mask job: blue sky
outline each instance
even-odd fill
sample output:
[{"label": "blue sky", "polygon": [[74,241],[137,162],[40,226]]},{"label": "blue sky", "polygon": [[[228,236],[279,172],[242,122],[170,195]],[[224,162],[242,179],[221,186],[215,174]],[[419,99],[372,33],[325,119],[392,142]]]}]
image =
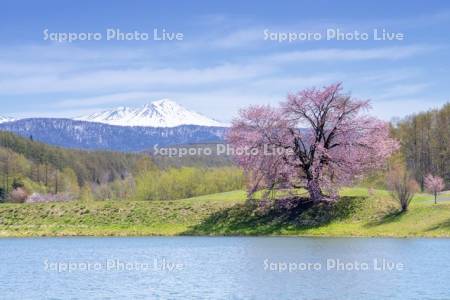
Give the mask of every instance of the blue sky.
[{"label": "blue sky", "polygon": [[[276,104],[289,93],[311,86],[321,86],[342,80],[345,89],[355,97],[372,100],[373,114],[386,120],[437,107],[450,100],[448,89],[450,75],[450,3],[446,1],[353,1],[266,1],[157,1],[1,1],[0,9],[0,115],[19,117],[51,116],[60,117],[71,117],[117,106],[137,106],[162,98],[170,98],[189,108],[224,122],[230,121],[240,108],[252,104]],[[153,30],[183,33],[182,41],[126,41],[106,40],[106,32],[109,28],[127,32],[137,31],[153,35]],[[62,42],[44,39],[44,29],[51,33],[101,33],[101,40]],[[283,42],[265,38],[265,33],[320,33],[323,37],[319,40]],[[350,35],[356,31],[369,34],[368,40],[326,40],[326,30],[337,30]],[[373,29],[404,34],[404,40],[373,40]]]}]

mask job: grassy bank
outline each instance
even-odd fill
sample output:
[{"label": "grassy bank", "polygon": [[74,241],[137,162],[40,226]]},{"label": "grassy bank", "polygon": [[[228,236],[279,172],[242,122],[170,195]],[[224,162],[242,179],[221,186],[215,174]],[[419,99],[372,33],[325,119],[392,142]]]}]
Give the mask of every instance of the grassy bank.
[{"label": "grassy bank", "polygon": [[185,231],[190,227],[200,223],[204,219],[218,211],[228,208],[241,201],[244,197],[244,192],[230,192],[182,200],[170,201],[102,201],[30,204],[0,204],[0,236],[59,236],[76,235],[99,236],[162,235],[176,235]]},{"label": "grassy bank", "polygon": [[302,205],[295,208],[288,214],[276,205],[262,209],[258,203],[244,203],[245,194],[240,191],[217,194],[181,200],[167,201],[102,201],[35,204],[0,204],[0,236],[65,236],[69,235],[114,236],[176,235],[184,234],[201,235],[289,235],[316,236],[382,236],[405,237],[409,236],[450,237],[450,201],[434,205],[430,195],[419,195],[415,197],[408,212],[399,215],[397,206],[386,191],[376,191],[374,195],[369,196],[366,189],[354,189],[342,190],[342,201],[333,206],[310,207]]}]

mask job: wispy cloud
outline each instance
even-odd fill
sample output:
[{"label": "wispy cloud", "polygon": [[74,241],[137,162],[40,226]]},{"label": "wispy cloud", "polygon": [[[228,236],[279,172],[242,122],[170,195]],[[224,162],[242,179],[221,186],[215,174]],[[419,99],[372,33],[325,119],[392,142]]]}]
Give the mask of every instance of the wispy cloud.
[{"label": "wispy cloud", "polygon": [[156,68],[120,69],[118,70],[112,69],[101,69],[97,70],[65,73],[46,74],[31,74],[26,76],[11,78],[0,80],[0,94],[18,94],[41,93],[72,92],[101,91],[109,90],[113,91],[138,89],[147,88],[154,88],[190,86],[206,85],[216,83],[223,84],[227,82],[233,82],[241,80],[254,78],[268,73],[269,69],[262,65],[248,65],[227,64],[212,67],[183,69],[169,68],[160,69]]},{"label": "wispy cloud", "polygon": [[244,28],[246,29],[241,29],[219,36],[215,36],[213,40],[210,44],[212,47],[219,48],[227,49],[234,48],[242,48],[251,46],[258,47],[258,44],[264,41],[264,37],[263,32],[264,28]]},{"label": "wispy cloud", "polygon": [[377,60],[395,60],[407,58],[426,53],[436,49],[435,47],[430,47],[418,45],[414,45],[408,46],[385,47],[360,49],[362,48],[350,49],[342,49],[334,48],[299,51],[293,51],[281,53],[277,53],[270,56],[266,59],[269,61],[281,63],[302,62],[327,61],[333,61],[337,62],[344,61],[354,61]]},{"label": "wispy cloud", "polygon": [[[0,94],[6,95],[17,94],[76,92],[127,92],[145,89],[178,88],[190,88],[215,84],[221,85],[245,81],[251,84],[267,81],[266,77],[272,77],[287,64],[292,65],[313,62],[329,62],[379,60],[395,60],[408,58],[431,51],[435,48],[416,45],[411,46],[358,49],[318,49],[312,50],[280,52],[257,56],[247,61],[237,61],[233,63],[224,63],[199,67],[180,67],[174,66],[162,68],[147,62],[141,65],[132,63],[139,55],[130,55],[124,50],[110,55],[106,54],[94,64],[90,60],[98,56],[98,48],[91,53],[85,49],[79,52],[66,51],[58,54],[62,60],[62,54],[66,55],[65,60],[54,62],[47,62],[46,55],[39,52],[36,61],[30,62],[14,61],[0,62],[4,68],[0,70]],[[284,86],[304,81],[298,74],[289,76],[292,79],[280,78],[272,81],[284,82]],[[125,64],[129,59],[129,64],[126,68],[115,63],[114,57],[121,57],[120,64]],[[72,61],[73,56],[78,56],[79,61]],[[309,83],[313,76],[309,75]]]},{"label": "wispy cloud", "polygon": [[379,95],[378,96],[379,99],[390,99],[403,97],[405,96],[416,95],[421,92],[422,92],[431,86],[431,84],[429,83],[410,83],[406,84],[399,84],[388,87],[386,90]]},{"label": "wispy cloud", "polygon": [[56,104],[56,107],[65,108],[90,107],[94,107],[119,103],[121,104],[130,102],[131,101],[147,101],[156,95],[156,93],[146,92],[129,92],[127,93],[121,93],[109,94],[91,97],[80,97],[68,99],[64,99],[60,101]]},{"label": "wispy cloud", "polygon": [[[173,53],[147,52],[137,48],[104,49],[98,48],[81,48],[73,46],[40,46],[20,47],[16,50],[9,48],[0,48],[0,96],[7,100],[10,96],[25,99],[37,96],[52,99],[52,108],[43,108],[43,114],[74,116],[75,113],[85,113],[116,104],[125,105],[132,103],[140,104],[168,96],[185,105],[222,121],[229,121],[240,107],[255,103],[275,103],[283,99],[287,93],[311,86],[323,85],[334,81],[344,81],[347,87],[357,87],[357,96],[364,95],[359,87],[373,88],[378,92],[369,96],[379,100],[394,99],[407,96],[417,97],[428,89],[427,84],[411,84],[411,78],[424,75],[411,67],[393,67],[392,62],[405,61],[441,49],[434,46],[412,45],[385,47],[345,48],[323,48],[289,51],[284,48],[259,51],[255,54],[230,57],[220,54],[217,60],[211,59],[203,61],[200,56],[183,63],[183,57],[178,56],[175,49]],[[219,52],[244,42],[248,37],[257,35],[259,29],[239,30],[228,35],[215,46]],[[352,69],[352,62],[363,62],[362,69]],[[378,62],[384,62],[384,67],[378,68]],[[37,113],[37,107],[29,108]],[[31,115],[24,110],[22,115]]]}]

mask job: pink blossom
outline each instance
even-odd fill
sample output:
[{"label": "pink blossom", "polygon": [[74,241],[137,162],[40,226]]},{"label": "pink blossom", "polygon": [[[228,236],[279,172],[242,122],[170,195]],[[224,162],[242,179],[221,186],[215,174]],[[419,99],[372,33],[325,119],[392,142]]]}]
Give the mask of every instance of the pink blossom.
[{"label": "pink blossom", "polygon": [[437,194],[442,191],[445,188],[444,179],[438,176],[433,176],[432,174],[428,174],[424,179],[424,182],[426,190],[433,194],[435,198],[435,203],[437,203]]},{"label": "pink blossom", "polygon": [[[399,148],[398,142],[390,137],[388,124],[361,113],[371,107],[368,101],[355,100],[342,92],[341,84],[334,84],[322,89],[307,89],[295,94],[289,95],[279,108],[267,106],[253,106],[241,111],[239,117],[233,121],[228,137],[229,143],[235,148],[246,148],[258,151],[235,156],[237,163],[241,165],[248,176],[250,194],[259,189],[269,189],[281,186],[298,187],[305,187],[314,201],[329,200],[331,195],[335,195],[338,187],[349,184],[364,175],[367,171],[383,167],[387,157]],[[284,150],[268,156],[263,149]]]}]

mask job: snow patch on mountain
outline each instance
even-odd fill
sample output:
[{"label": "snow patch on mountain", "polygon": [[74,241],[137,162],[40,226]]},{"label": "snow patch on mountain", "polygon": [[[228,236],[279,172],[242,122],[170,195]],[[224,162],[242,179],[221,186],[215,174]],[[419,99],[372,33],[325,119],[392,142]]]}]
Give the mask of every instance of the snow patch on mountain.
[{"label": "snow patch on mountain", "polygon": [[16,120],[16,119],[8,117],[2,116],[0,116],[0,123],[12,122]]},{"label": "snow patch on mountain", "polygon": [[188,110],[177,103],[169,99],[161,99],[145,105],[139,108],[121,107],[75,118],[77,120],[101,123],[112,125],[125,126],[165,127],[174,127],[182,125],[194,125],[209,126],[224,127],[226,125],[207,117],[193,111]]}]

